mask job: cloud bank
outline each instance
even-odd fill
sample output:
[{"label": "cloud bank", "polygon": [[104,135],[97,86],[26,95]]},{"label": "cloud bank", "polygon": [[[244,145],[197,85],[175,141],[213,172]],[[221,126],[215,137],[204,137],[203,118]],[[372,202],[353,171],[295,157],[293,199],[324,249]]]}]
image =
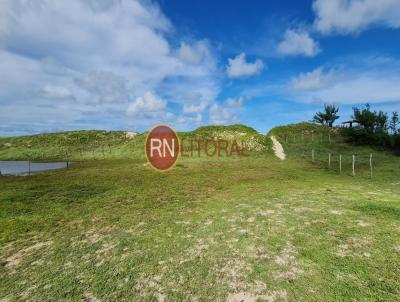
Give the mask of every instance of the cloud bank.
[{"label": "cloud bank", "polygon": [[2,127],[0,133],[15,127],[24,131],[34,132],[63,129],[94,128],[145,128],[158,121],[156,116],[144,114],[153,111],[155,104],[158,110],[168,111],[168,104],[175,103],[178,109],[173,113],[164,112],[164,116],[172,116],[181,121],[199,120],[192,110],[183,111],[187,97],[194,93],[208,105],[214,101],[219,91],[219,81],[216,70],[216,61],[209,44],[204,40],[181,41],[175,48],[168,38],[180,39],[171,23],[153,2],[129,0],[89,1],[80,0],[62,1],[41,0],[37,1],[5,0],[0,2],[0,98]]}]

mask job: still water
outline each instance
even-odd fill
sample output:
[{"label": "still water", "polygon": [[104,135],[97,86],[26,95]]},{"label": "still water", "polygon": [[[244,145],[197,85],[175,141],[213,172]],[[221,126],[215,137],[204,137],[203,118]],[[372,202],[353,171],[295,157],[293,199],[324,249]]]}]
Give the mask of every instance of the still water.
[{"label": "still water", "polygon": [[0,170],[2,175],[28,175],[30,170],[31,174],[32,173],[65,168],[67,167],[67,162],[49,162],[45,163],[35,162],[31,162],[29,165],[29,161],[0,161]]}]

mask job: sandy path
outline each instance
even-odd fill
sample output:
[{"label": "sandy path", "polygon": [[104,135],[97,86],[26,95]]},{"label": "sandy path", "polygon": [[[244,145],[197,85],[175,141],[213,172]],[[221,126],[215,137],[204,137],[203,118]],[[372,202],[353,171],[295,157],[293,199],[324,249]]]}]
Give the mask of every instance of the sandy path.
[{"label": "sandy path", "polygon": [[282,146],[277,139],[273,136],[271,136],[271,139],[273,143],[273,150],[275,154],[279,159],[284,160],[285,160],[286,156],[286,155]]}]

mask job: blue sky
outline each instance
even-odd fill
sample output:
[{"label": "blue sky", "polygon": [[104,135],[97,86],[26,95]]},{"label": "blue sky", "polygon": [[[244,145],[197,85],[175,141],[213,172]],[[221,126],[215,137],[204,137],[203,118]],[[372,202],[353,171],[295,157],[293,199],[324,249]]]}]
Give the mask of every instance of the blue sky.
[{"label": "blue sky", "polygon": [[350,118],[352,107],[370,103],[373,108],[390,112],[400,110],[400,2],[395,0],[231,1],[200,1],[166,0],[153,1],[113,0],[34,1],[4,0],[0,5],[0,135],[12,135],[80,129],[95,129],[143,131],[158,123],[167,123],[179,130],[190,130],[202,125],[244,123],[264,133],[276,125],[311,120],[314,113],[322,108],[324,103],[333,103],[340,107],[341,120]]}]

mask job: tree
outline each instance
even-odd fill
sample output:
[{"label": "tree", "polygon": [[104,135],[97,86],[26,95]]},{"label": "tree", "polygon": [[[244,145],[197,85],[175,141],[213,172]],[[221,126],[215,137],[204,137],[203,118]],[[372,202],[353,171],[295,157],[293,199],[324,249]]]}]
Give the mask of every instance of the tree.
[{"label": "tree", "polygon": [[370,105],[366,104],[365,108],[361,110],[359,108],[353,107],[353,119],[357,120],[360,125],[368,131],[370,132],[374,132],[375,124],[375,114],[370,109]]},{"label": "tree", "polygon": [[389,127],[393,134],[397,134],[397,127],[399,123],[399,117],[398,112],[392,112],[392,114],[390,122]]},{"label": "tree", "polygon": [[334,105],[326,105],[325,103],[324,108],[324,112],[318,112],[314,115],[313,120],[314,122],[319,123],[323,125],[327,125],[332,128],[334,122],[340,117],[337,114],[339,110],[339,108]]},{"label": "tree", "polygon": [[360,125],[370,133],[374,133],[378,129],[382,131],[387,132],[387,127],[388,117],[387,113],[381,111],[377,112],[375,111],[371,111],[370,105],[366,104],[365,108],[361,110],[355,107],[353,109],[353,119],[357,120]]}]

